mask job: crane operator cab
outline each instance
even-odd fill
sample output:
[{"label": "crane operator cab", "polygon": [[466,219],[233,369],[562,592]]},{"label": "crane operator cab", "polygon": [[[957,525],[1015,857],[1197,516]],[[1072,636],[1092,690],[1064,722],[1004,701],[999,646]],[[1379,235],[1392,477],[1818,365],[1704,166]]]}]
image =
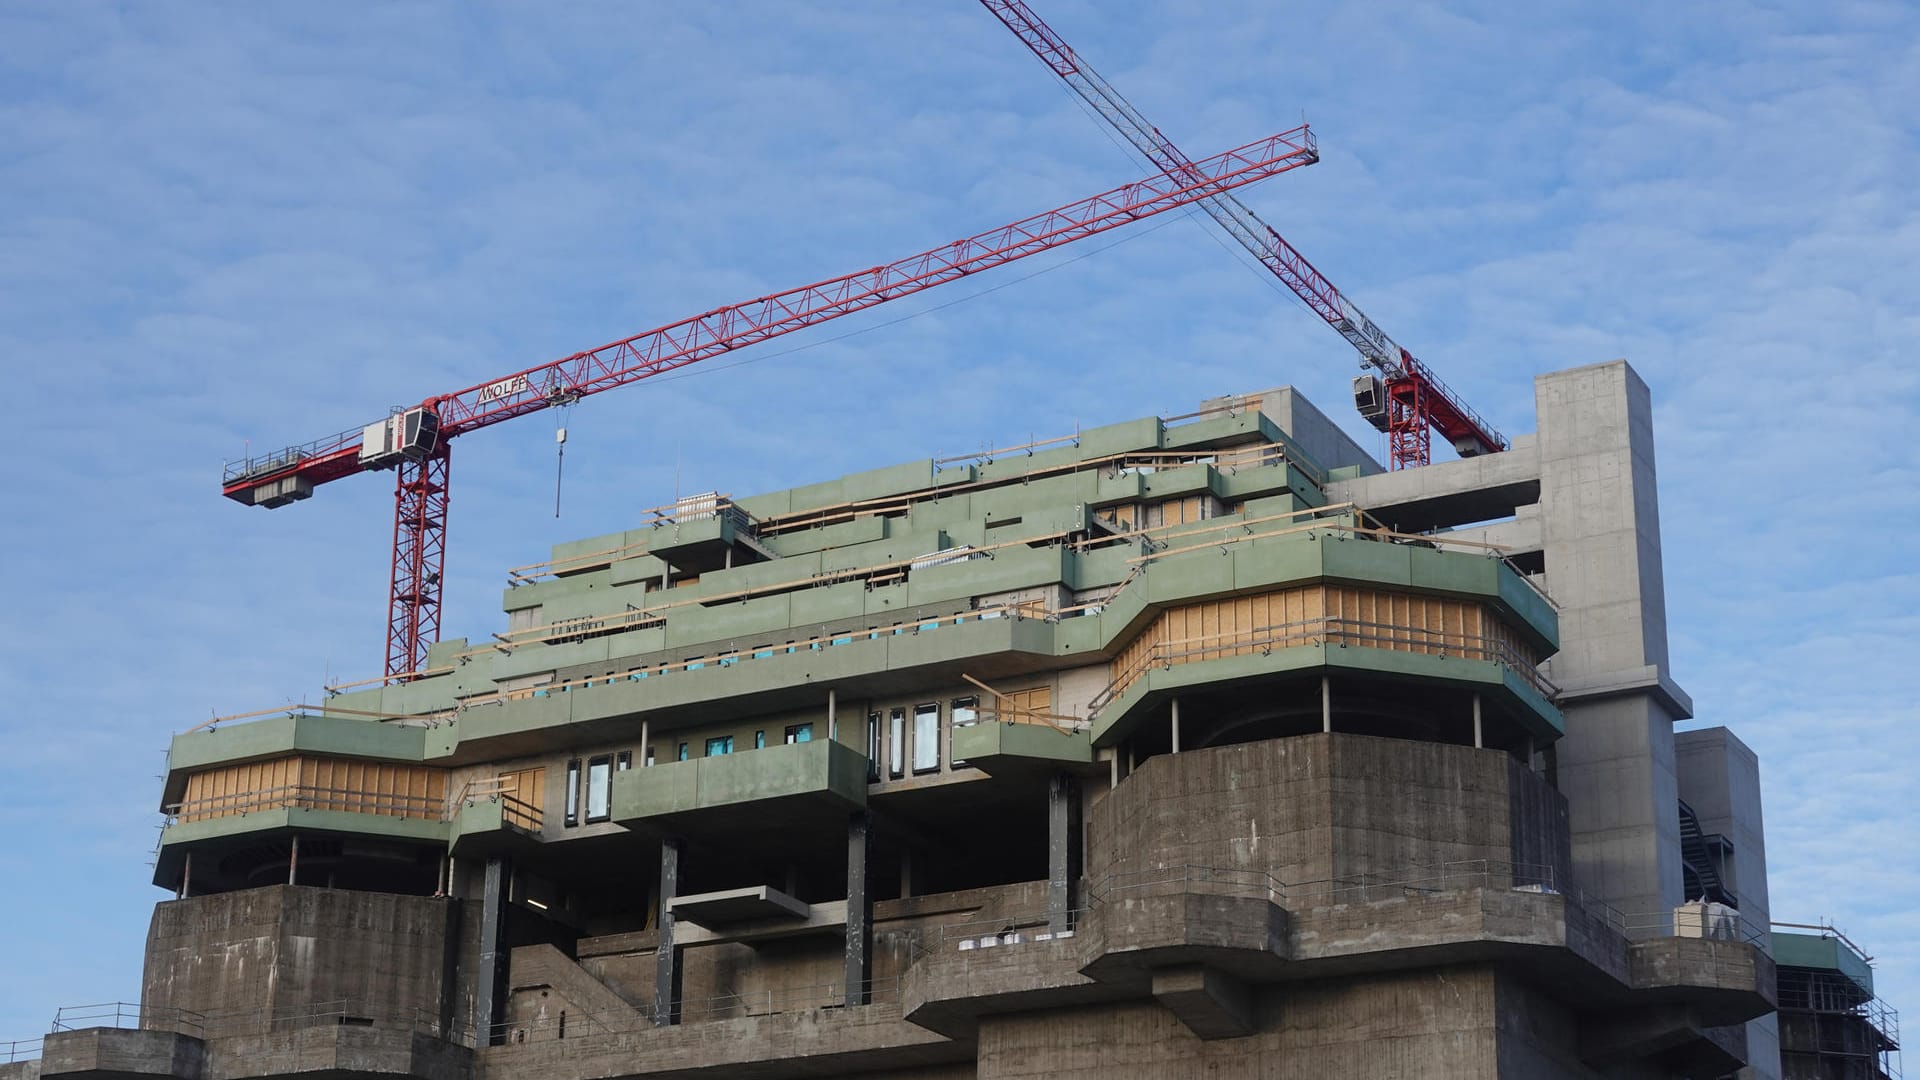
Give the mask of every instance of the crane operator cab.
[{"label": "crane operator cab", "polygon": [[396,412],[385,419],[365,427],[359,455],[359,463],[368,470],[395,467],[403,460],[419,461],[432,454],[438,445],[440,422],[438,414],[425,406],[421,406]]}]

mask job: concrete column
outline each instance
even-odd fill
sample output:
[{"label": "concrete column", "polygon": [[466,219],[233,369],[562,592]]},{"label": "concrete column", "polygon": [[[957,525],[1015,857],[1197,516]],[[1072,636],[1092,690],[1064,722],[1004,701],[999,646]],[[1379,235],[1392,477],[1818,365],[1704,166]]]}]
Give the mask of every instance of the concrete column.
[{"label": "concrete column", "polygon": [[1482,697],[1476,692],[1472,698],[1472,714],[1473,746],[1477,749],[1484,749],[1482,706]]},{"label": "concrete column", "polygon": [[1049,891],[1048,908],[1049,930],[1055,933],[1073,929],[1078,897],[1082,853],[1081,806],[1079,783],[1072,776],[1062,773],[1052,777],[1049,783]]},{"label": "concrete column", "polygon": [[669,904],[677,894],[680,865],[685,842],[674,836],[662,841],[660,861],[654,1019],[656,1026],[669,1026],[678,1023],[681,1009],[682,989],[682,970],[680,951],[674,942],[674,918]]},{"label": "concrete column", "polygon": [[1119,751],[1116,746],[1109,751],[1109,757],[1110,789],[1117,788],[1120,781],[1119,762]]},{"label": "concrete column", "polygon": [[1330,677],[1323,675],[1320,681],[1323,728],[1323,733],[1332,733],[1332,727]]},{"label": "concrete column", "polygon": [[299,853],[299,837],[296,832],[291,839],[289,862],[289,869],[287,885],[297,885],[297,872]]},{"label": "concrete column", "polygon": [[868,883],[868,842],[871,824],[870,814],[862,810],[851,815],[849,820],[847,856],[847,912],[845,930],[845,1004],[849,1006],[869,1004],[870,999],[872,939],[872,909]]},{"label": "concrete column", "polygon": [[176,899],[186,899],[190,894],[190,886],[192,867],[192,852],[188,851],[185,855],[181,883],[177,892]]},{"label": "concrete column", "polygon": [[643,718],[641,728],[639,754],[639,767],[647,767],[650,763],[648,759],[648,753],[650,745],[650,725],[648,720]]},{"label": "concrete column", "polygon": [[838,741],[837,730],[837,694],[835,690],[829,688],[827,702],[827,736],[830,741]]},{"label": "concrete column", "polygon": [[1171,718],[1170,728],[1171,736],[1171,752],[1176,754],[1180,752],[1181,744],[1180,703],[1177,697],[1170,702]]},{"label": "concrete column", "polygon": [[899,892],[902,899],[910,898],[914,895],[913,858],[911,847],[903,847],[901,852],[899,874]]},{"label": "concrete column", "polygon": [[472,1021],[477,1046],[493,1045],[497,1040],[497,1026],[503,1019],[507,986],[506,951],[504,944],[504,927],[510,870],[506,860],[497,856],[487,860],[484,877],[480,928],[479,963],[476,979]]},{"label": "concrete column", "polygon": [[1691,702],[1670,677],[1651,399],[1647,386],[1624,361],[1616,361],[1536,377],[1539,506],[1547,584],[1559,606],[1561,650],[1551,661],[1550,677],[1560,685],[1567,735],[1551,748],[1547,766],[1568,802],[1575,868],[1580,886],[1629,915],[1669,911],[1683,899],[1673,724],[1691,714]]}]

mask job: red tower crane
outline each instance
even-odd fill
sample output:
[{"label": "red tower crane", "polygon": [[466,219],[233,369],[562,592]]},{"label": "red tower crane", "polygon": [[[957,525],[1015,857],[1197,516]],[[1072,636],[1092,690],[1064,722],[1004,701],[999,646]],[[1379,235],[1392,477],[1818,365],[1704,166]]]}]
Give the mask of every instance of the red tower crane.
[{"label": "red tower crane", "polygon": [[[1214,220],[1360,352],[1363,367],[1373,367],[1380,376],[1364,375],[1355,380],[1355,402],[1363,417],[1388,436],[1390,468],[1401,469],[1431,463],[1431,431],[1438,430],[1462,457],[1507,450],[1508,441],[1443,383],[1431,369],[1387,336],[1290,244],[1233,195],[1219,192],[1199,201]],[[1081,98],[1160,170],[1179,176],[1192,167],[1188,158],[1117,91],[1082,60],[1023,0],[980,0],[984,5]]]},{"label": "red tower crane", "polygon": [[1305,125],[1179,168],[897,261],[707,312],[624,339],[446,394],[435,395],[380,421],[266,455],[228,463],[223,476],[223,494],[243,504],[273,508],[306,498],[321,484],[373,469],[397,468],[386,660],[386,675],[405,678],[423,668],[427,649],[438,637],[447,522],[450,438],[523,415],[559,406],[1039,253],[1318,161],[1316,143]]}]

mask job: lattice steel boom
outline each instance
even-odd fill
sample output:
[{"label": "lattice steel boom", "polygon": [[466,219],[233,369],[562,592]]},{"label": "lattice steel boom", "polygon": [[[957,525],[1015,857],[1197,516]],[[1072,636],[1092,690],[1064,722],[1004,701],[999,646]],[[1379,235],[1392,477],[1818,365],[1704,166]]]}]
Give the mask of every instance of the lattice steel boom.
[{"label": "lattice steel boom", "polygon": [[[1217,223],[1358,350],[1363,364],[1378,370],[1385,383],[1375,410],[1361,409],[1373,425],[1389,435],[1390,466],[1396,469],[1425,464],[1431,461],[1430,430],[1439,430],[1462,456],[1505,450],[1509,442],[1443,383],[1432,370],[1387,336],[1291,245],[1232,194],[1211,194],[1198,203]],[[1193,163],[1106,80],[1093,70],[1022,0],[979,0],[1043,62],[1156,167],[1175,175],[1193,167]]]},{"label": "lattice steel boom", "polygon": [[223,477],[223,494],[244,504],[276,507],[306,498],[321,484],[372,469],[397,468],[393,559],[387,639],[387,674],[402,677],[417,671],[438,634],[448,506],[449,438],[500,422],[574,401],[1024,258],[1317,161],[1317,148],[1307,125],[1196,162],[1186,161],[1147,179],[881,266],[717,309],[615,342],[432,398],[381,421],[264,456],[229,463]]}]

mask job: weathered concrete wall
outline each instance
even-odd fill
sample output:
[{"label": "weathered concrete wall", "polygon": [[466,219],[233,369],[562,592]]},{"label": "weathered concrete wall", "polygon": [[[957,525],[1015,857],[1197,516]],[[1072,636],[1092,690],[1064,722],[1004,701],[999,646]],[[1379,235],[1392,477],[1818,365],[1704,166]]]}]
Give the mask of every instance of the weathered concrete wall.
[{"label": "weathered concrete wall", "polygon": [[1092,809],[1089,820],[1088,875],[1097,885],[1106,874],[1182,865],[1267,871],[1290,886],[1400,874],[1418,876],[1440,864],[1538,862],[1565,864],[1564,802],[1546,784],[1500,752],[1468,747],[1335,733],[1309,735],[1155,756]]},{"label": "weathered concrete wall", "polygon": [[273,1016],[296,1015],[341,1002],[351,1015],[384,1019],[439,1016],[444,969],[449,900],[293,886],[273,886],[157,904],[148,934],[142,1002],[150,1010],[182,1009],[210,1016],[207,1034],[266,1030]]},{"label": "weathered concrete wall", "polygon": [[978,1074],[981,1080],[1008,1080],[1025,1077],[1108,1080],[1125,1077],[1204,1077],[1213,1080],[1278,1076],[1476,1078],[1498,1074],[1494,976],[1490,971],[1469,968],[1360,978],[1263,991],[1257,999],[1257,1033],[1244,1038],[1204,1041],[1196,1037],[1167,1010],[1155,1004],[1106,1005],[1036,1014],[984,1017],[978,1035]]}]

